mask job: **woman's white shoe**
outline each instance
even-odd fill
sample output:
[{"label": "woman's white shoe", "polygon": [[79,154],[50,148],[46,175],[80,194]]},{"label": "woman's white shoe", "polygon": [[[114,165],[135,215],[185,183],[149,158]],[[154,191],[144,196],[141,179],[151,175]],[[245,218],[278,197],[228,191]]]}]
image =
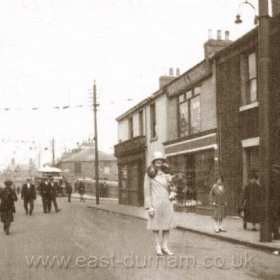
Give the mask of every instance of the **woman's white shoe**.
[{"label": "woman's white shoe", "polygon": [[165,255],[169,255],[170,256],[174,255],[173,251],[172,253],[168,248],[161,248],[162,253]]},{"label": "woman's white shoe", "polygon": [[163,256],[163,252],[162,252],[161,248],[156,248],[156,252],[157,256]]}]

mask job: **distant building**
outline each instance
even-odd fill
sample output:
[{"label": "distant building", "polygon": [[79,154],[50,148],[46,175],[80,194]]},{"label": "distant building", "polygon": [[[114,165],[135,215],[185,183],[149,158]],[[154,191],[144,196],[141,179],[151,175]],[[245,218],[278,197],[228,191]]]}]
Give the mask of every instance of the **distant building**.
[{"label": "distant building", "polygon": [[[94,150],[92,146],[90,147],[82,147],[68,154],[61,159],[60,158],[59,162],[55,165],[62,170],[63,174],[68,181],[73,182],[79,179],[89,178],[94,179],[95,177],[95,162]],[[99,178],[103,180],[118,181],[117,159],[112,155],[99,151]]]},{"label": "distant building", "polygon": [[36,168],[31,159],[28,164],[16,164],[15,161],[14,157],[11,161],[11,165],[10,163],[5,170],[4,169],[2,175],[2,179],[3,181],[8,180],[8,179],[13,181],[15,187],[21,187],[26,181],[27,176],[33,180],[34,180],[36,175]]}]

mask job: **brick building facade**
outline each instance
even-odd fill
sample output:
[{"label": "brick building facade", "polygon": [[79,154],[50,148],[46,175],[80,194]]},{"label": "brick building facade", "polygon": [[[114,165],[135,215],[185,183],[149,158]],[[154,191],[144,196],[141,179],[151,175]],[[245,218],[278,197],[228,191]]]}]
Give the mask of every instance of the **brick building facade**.
[{"label": "brick building facade", "polygon": [[[219,126],[218,141],[220,149],[220,172],[224,176],[229,208],[229,214],[234,215],[236,211],[239,201],[240,190],[246,184],[248,173],[253,169],[259,171],[259,119],[258,84],[258,69],[257,65],[258,49],[258,30],[256,28],[217,54],[214,58],[216,62],[217,80],[217,92],[218,120]],[[271,141],[270,145],[273,152],[271,154],[271,164],[279,164],[279,152],[280,102],[279,98],[280,94],[280,81],[279,77],[280,69],[280,24],[278,19],[271,19],[270,26],[270,54],[271,62],[270,73],[270,92],[268,93],[270,97],[270,133]]]},{"label": "brick building facade", "polygon": [[[74,183],[77,179],[82,178],[89,178],[94,179],[95,175],[94,148],[87,148],[82,149],[78,150],[73,154],[61,159],[56,166],[61,169],[65,177],[69,182]],[[118,181],[117,159],[112,155],[107,154],[103,152],[99,151],[99,174],[100,180]]]}]

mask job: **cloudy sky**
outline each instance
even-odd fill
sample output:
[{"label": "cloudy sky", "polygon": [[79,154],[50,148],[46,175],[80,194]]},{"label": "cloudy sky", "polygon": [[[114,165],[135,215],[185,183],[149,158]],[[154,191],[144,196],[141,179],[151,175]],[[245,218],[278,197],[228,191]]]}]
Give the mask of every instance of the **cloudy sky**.
[{"label": "cloudy sky", "polygon": [[[216,29],[229,30],[231,39],[235,40],[253,27],[254,11],[245,5],[242,10],[244,24],[235,26],[234,21],[240,0],[55,0],[0,0],[0,162],[0,168],[9,162],[11,157],[15,157],[17,162],[25,163],[30,158],[38,158],[38,151],[43,150],[42,155],[43,161],[49,161],[51,157],[51,138],[55,137],[56,155],[93,135],[93,115],[90,105],[93,81],[96,80],[100,106],[98,114],[99,122],[99,146],[102,151],[113,152],[112,146],[117,142],[117,128],[116,117],[158,89],[158,79],[160,75],[167,75],[169,67],[180,68],[182,73],[203,59],[203,44],[208,38],[208,30],[212,29],[215,36]],[[251,1],[257,9],[257,0]]]}]

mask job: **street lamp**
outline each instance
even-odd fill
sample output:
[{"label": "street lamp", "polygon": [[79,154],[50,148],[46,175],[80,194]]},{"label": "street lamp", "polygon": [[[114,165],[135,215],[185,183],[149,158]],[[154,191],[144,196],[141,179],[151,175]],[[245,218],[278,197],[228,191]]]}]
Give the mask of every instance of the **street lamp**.
[{"label": "street lamp", "polygon": [[243,1],[245,2],[240,3],[238,9],[238,14],[237,12],[235,23],[237,24],[241,24],[243,22],[241,18],[241,12],[240,14],[241,6],[242,6],[246,4],[250,6],[252,9],[253,7],[253,9],[255,13],[254,24],[257,25],[258,23],[259,16],[258,18],[256,11],[256,10],[254,6],[254,5],[249,2],[248,1],[248,0]]}]

